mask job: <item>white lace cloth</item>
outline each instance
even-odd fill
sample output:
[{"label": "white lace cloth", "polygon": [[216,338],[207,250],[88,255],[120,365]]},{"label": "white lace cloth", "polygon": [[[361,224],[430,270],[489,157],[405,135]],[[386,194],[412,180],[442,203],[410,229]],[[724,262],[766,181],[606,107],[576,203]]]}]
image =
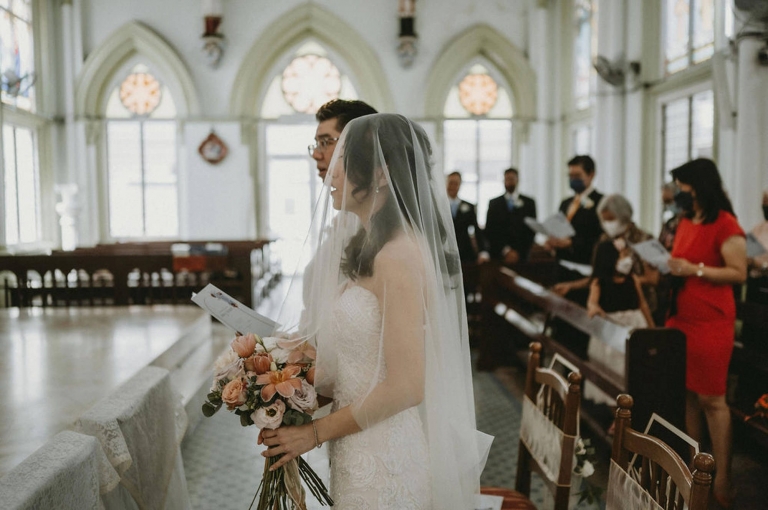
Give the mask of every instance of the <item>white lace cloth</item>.
[{"label": "white lace cloth", "polygon": [[119,476],[106,461],[104,454],[98,442],[92,437],[65,430],[55,436],[0,480],[0,506],[7,510],[38,508],[60,508],[90,510],[103,508],[99,493],[103,490],[110,490],[119,484]]},{"label": "white lace cloth", "polygon": [[[187,422],[187,418],[179,396],[172,390],[169,372],[163,368],[149,366],[145,368],[109,396],[98,403],[81,417],[75,425],[77,431],[97,438],[111,466],[120,475],[120,486],[103,498],[106,508],[131,508],[164,510],[190,508],[179,447]],[[102,493],[109,492],[102,486]]]},{"label": "white lace cloth", "polygon": [[[418,408],[412,407],[360,432],[330,442],[331,492],[335,502],[334,510],[414,510],[431,508],[430,497],[429,456]],[[337,379],[335,384],[333,410],[349,405],[366,393],[376,373],[382,322],[377,297],[362,287],[353,286],[343,293],[334,312],[332,332],[338,342],[339,352]],[[379,381],[383,380],[386,374],[384,369],[379,374]]]},{"label": "white lace cloth", "polygon": [[520,439],[527,447],[533,458],[537,460],[547,478],[556,484],[563,486],[570,485],[572,461],[561,466],[562,452],[567,441],[573,443],[576,439],[571,436],[566,437],[564,433],[550,420],[544,414],[526,395],[523,400],[523,410],[521,422]]},{"label": "white lace cloth", "polygon": [[608,487],[606,501],[606,510],[662,510],[662,508],[631,476],[618,465],[615,461],[611,460]]}]

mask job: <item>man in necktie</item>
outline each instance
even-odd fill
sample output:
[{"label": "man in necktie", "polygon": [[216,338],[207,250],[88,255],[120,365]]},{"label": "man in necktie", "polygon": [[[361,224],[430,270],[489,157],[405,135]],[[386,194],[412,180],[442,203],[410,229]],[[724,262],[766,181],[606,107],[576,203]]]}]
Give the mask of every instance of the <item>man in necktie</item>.
[{"label": "man in necktie", "polygon": [[446,185],[460,257],[462,262],[476,262],[481,263],[486,260],[482,232],[478,225],[474,205],[459,198],[458,193],[460,189],[462,180],[460,171],[453,171],[446,179]]},{"label": "man in necktie", "polygon": [[[576,232],[571,238],[549,238],[545,246],[556,251],[558,259],[587,265],[591,264],[594,247],[602,234],[602,229],[597,213],[597,205],[604,196],[595,189],[593,185],[596,169],[594,160],[589,155],[579,155],[571,159],[568,163],[568,174],[570,188],[574,191],[574,195],[562,201],[559,208],[569,221]],[[561,281],[582,278],[580,274],[572,275],[564,271],[560,278]]]},{"label": "man in necktie", "polygon": [[489,203],[485,233],[491,258],[502,261],[506,264],[514,264],[521,260],[526,260],[535,236],[534,232],[524,224],[524,217],[536,218],[536,208],[535,201],[531,198],[520,194],[518,190],[519,174],[518,169],[510,168],[504,172],[505,195],[492,199]]}]

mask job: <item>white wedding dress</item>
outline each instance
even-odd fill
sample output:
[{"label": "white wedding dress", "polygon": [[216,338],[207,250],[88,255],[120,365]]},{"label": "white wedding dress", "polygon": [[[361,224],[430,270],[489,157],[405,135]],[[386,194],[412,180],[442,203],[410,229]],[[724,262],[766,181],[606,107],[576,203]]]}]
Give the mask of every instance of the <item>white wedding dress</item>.
[{"label": "white wedding dress", "polygon": [[[334,510],[411,510],[431,508],[428,446],[417,407],[411,407],[364,430],[329,442],[330,453],[331,493],[335,502]],[[338,363],[333,399],[333,412],[349,405],[366,395],[376,374],[382,328],[382,318],[378,300],[372,292],[360,286],[346,288],[337,301],[329,328],[337,343]],[[385,378],[385,367],[378,376],[379,382]]]}]

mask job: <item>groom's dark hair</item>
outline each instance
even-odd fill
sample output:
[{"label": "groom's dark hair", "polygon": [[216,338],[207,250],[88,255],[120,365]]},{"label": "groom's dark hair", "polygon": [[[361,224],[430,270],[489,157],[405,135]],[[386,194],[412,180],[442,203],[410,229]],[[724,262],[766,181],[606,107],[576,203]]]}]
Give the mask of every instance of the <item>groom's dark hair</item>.
[{"label": "groom's dark hair", "polygon": [[335,99],[326,103],[319,108],[315,116],[317,121],[320,122],[336,118],[336,130],[341,132],[350,120],[367,115],[378,113],[375,109],[363,101],[357,100],[349,100]]}]

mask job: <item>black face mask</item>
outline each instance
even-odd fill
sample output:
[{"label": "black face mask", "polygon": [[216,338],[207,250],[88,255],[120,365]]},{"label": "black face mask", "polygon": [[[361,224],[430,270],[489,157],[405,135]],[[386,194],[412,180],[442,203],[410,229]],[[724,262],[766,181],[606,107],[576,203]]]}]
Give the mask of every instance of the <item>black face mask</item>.
[{"label": "black face mask", "polygon": [[689,212],[693,210],[693,197],[691,192],[686,192],[680,191],[675,194],[674,200],[676,204],[680,209],[684,211]]},{"label": "black face mask", "polygon": [[765,220],[768,221],[768,205],[763,205],[762,207]]}]

